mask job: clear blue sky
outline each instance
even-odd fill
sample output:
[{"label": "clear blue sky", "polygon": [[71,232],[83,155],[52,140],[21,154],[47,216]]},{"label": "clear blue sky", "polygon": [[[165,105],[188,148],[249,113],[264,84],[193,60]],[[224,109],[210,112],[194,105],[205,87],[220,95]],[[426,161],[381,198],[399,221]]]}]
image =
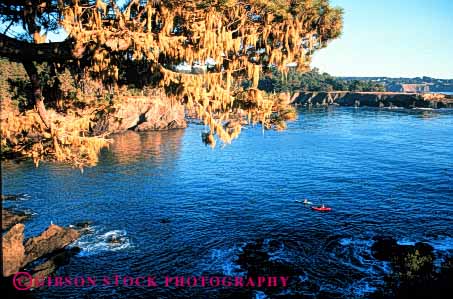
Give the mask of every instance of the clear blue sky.
[{"label": "clear blue sky", "polygon": [[344,28],[343,35],[338,39],[331,42],[327,47],[314,54],[312,66],[336,76],[375,76],[406,77],[429,76],[437,78],[444,78],[453,79],[453,0],[330,0],[333,5],[342,7],[344,11]]}]

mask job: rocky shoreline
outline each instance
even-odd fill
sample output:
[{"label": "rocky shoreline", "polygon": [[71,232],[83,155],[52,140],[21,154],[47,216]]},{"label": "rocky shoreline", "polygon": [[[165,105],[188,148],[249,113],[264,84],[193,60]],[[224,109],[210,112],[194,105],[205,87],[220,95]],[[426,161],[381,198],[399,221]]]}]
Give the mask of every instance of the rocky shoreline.
[{"label": "rocky shoreline", "polygon": [[[62,251],[60,251],[79,238],[80,232],[74,229],[61,227],[57,225],[52,224],[43,232],[38,236],[29,238],[24,242],[24,236],[25,224],[19,223],[13,226],[10,230],[3,235],[2,243],[3,263],[3,276],[8,277],[21,270],[26,269],[34,276],[39,276],[51,274],[56,269],[57,265],[56,261],[58,260],[54,254],[58,253],[61,257]],[[48,259],[37,266],[31,266],[33,262],[38,260],[45,257]]]},{"label": "rocky shoreline", "polygon": [[150,131],[186,128],[187,124],[185,118],[184,106],[180,103],[173,102],[163,94],[156,96],[131,96],[123,97],[121,102],[113,105],[112,109],[100,116],[93,129],[94,135],[118,133],[130,130],[139,131]]},{"label": "rocky shoreline", "polygon": [[395,238],[384,236],[376,236],[371,249],[373,257],[381,261],[389,262],[392,268],[392,272],[385,278],[385,283],[384,288],[375,292],[371,298],[446,298],[453,292],[453,286],[451,283],[453,280],[453,256],[446,256],[441,265],[440,269],[436,269],[434,265],[435,258],[434,249],[431,245],[423,242],[418,242],[413,245],[400,245]]},{"label": "rocky shoreline", "polygon": [[[384,286],[371,293],[367,293],[366,298],[378,299],[391,298],[449,298],[448,296],[453,290],[453,256],[442,256],[443,261],[439,269],[434,264],[436,259],[433,247],[426,242],[418,242],[412,245],[404,245],[398,244],[397,240],[389,236],[374,236],[370,254],[375,260],[388,262],[391,269],[389,274],[384,277]],[[272,258],[274,251],[285,247],[285,241],[273,240],[266,243],[262,238],[248,243],[241,250],[236,262],[249,276],[259,275],[286,275],[290,277],[304,277],[305,273],[303,267],[286,262],[285,259],[276,259]],[[311,293],[307,298],[345,298],[344,294],[325,290],[315,281],[294,279],[289,281],[289,287],[293,290],[304,290]],[[273,298],[300,298],[298,294],[287,295],[283,289],[263,289],[265,293]]]},{"label": "rocky shoreline", "polygon": [[[375,260],[388,262],[392,271],[385,277],[383,287],[371,294],[366,298],[427,298],[432,295],[432,298],[444,298],[443,294],[447,294],[453,291],[451,283],[453,279],[453,256],[445,256],[440,268],[435,266],[436,257],[432,246],[427,243],[419,242],[412,245],[404,245],[398,244],[397,240],[389,236],[375,236],[371,248],[371,255]],[[90,225],[90,221],[83,221],[67,227],[62,227],[52,224],[38,236],[32,237],[25,240],[24,235],[25,226],[20,212],[8,209],[2,209],[2,217],[16,217],[8,231],[3,230],[2,247],[3,258],[2,281],[0,285],[2,292],[14,297],[17,292],[12,286],[13,275],[20,271],[26,271],[33,277],[46,277],[51,275],[60,267],[69,263],[70,259],[81,250],[77,248],[68,246],[79,238],[82,234],[88,230]],[[304,268],[272,257],[274,253],[285,247],[285,241],[260,239],[245,244],[235,262],[248,276],[265,275],[284,275],[296,277],[305,275]],[[328,292],[320,287],[316,281],[300,281],[294,280],[289,282],[289,287],[293,290],[308,289],[319,298],[341,298],[341,294]],[[274,298],[290,298],[281,294],[282,289],[265,288],[263,291]],[[249,290],[241,290],[237,295],[246,298],[251,294]],[[106,241],[114,243],[120,240],[113,238]],[[34,286],[32,282],[25,281],[24,284]],[[292,298],[298,298],[294,293]]]},{"label": "rocky shoreline", "polygon": [[[78,239],[83,232],[83,227],[74,228],[70,227],[62,227],[52,224],[42,232],[39,236],[31,237],[25,240],[24,234],[25,226],[23,223],[31,218],[30,214],[20,211],[2,207],[2,276],[0,287],[2,291],[2,295],[15,297],[17,290],[14,289],[12,280],[14,274],[20,271],[26,271],[32,278],[48,276],[55,272],[59,267],[68,263],[71,257],[79,252],[78,247],[68,248],[69,245]],[[23,281],[24,284],[34,288],[35,280],[31,281]],[[15,196],[2,196],[2,200],[15,200]]]},{"label": "rocky shoreline", "polygon": [[453,97],[448,95],[442,94],[403,93],[384,92],[301,92],[296,94],[292,102],[295,106],[312,107],[323,107],[331,105],[334,105],[350,107],[368,107],[391,108],[430,108],[434,109],[445,108],[453,108]]}]

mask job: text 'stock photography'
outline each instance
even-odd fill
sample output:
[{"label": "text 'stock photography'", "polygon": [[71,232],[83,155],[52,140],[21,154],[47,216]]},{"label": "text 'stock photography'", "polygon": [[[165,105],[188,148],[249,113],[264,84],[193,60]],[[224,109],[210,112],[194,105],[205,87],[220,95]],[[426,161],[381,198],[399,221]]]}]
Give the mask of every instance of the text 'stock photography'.
[{"label": "text 'stock photography'", "polygon": [[188,298],[233,299],[348,298],[449,298],[453,292],[453,102],[452,17],[453,1],[257,0],[170,1],[132,0],[8,0],[0,2],[0,94],[2,257],[1,298]]}]

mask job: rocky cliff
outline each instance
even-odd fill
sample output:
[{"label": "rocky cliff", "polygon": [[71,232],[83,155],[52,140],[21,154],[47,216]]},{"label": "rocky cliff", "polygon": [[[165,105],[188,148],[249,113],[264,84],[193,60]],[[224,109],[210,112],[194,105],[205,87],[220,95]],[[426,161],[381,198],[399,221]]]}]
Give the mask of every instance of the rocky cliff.
[{"label": "rocky cliff", "polygon": [[359,106],[376,107],[391,107],[414,108],[453,108],[453,98],[442,94],[429,94],[407,93],[375,92],[302,92],[294,98],[293,104],[309,107],[320,107],[329,105],[350,106],[361,107]]},{"label": "rocky cliff", "polygon": [[[65,228],[51,224],[40,236],[29,238],[24,244],[24,224],[18,223],[13,226],[10,230],[3,235],[2,242],[2,263],[3,265],[2,274],[5,278],[17,272],[33,262],[43,257],[49,257],[47,262],[32,269],[31,272],[41,272],[48,268],[56,269],[56,265],[52,264],[52,254],[64,248],[77,239],[81,235],[78,231],[71,228]],[[50,270],[45,273],[49,274]]]},{"label": "rocky cliff", "polygon": [[175,102],[163,96],[133,96],[123,97],[109,112],[102,115],[94,128],[96,134],[107,132],[108,133],[116,133],[128,130],[142,131],[153,130],[162,130],[178,128],[185,128],[186,126],[184,107],[181,103]]}]

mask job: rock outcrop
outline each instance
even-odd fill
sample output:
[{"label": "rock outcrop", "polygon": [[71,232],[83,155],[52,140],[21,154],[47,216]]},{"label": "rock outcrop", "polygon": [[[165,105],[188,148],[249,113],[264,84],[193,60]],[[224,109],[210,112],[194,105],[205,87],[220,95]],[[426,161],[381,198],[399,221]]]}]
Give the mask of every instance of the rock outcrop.
[{"label": "rock outcrop", "polygon": [[[15,224],[3,237],[2,249],[3,251],[3,276],[7,277],[17,272],[28,265],[32,262],[43,257],[46,257],[53,253],[58,252],[77,239],[80,235],[78,231],[70,228],[65,228],[51,224],[39,237],[33,237],[27,240],[24,246],[24,224]],[[43,264],[41,269],[38,265],[38,270],[52,268],[52,264],[58,264],[58,257],[56,261],[54,257],[50,257],[48,262]]]},{"label": "rock outcrop", "polygon": [[25,265],[41,257],[63,248],[65,247],[74,241],[80,236],[79,232],[73,229],[69,228],[64,228],[57,225],[52,224],[39,236],[28,239],[25,244],[25,256],[24,265]]},{"label": "rock outcrop", "polygon": [[401,245],[392,237],[379,236],[374,238],[375,243],[371,247],[372,254],[376,259],[389,262],[393,271],[384,278],[385,283],[382,289],[377,290],[370,298],[449,298],[449,294],[453,291],[453,286],[451,282],[453,278],[453,261],[452,257],[446,256],[439,269],[435,269],[434,264],[435,257],[432,246],[426,243],[420,242],[410,245]]},{"label": "rock outcrop", "polygon": [[390,107],[413,108],[453,108],[453,98],[442,94],[430,94],[408,93],[376,92],[302,92],[293,99],[293,104],[309,107],[319,107],[331,105],[348,106],[352,106],[359,107],[363,106],[370,107]]},{"label": "rock outcrop", "polygon": [[2,245],[3,271],[3,276],[7,277],[15,273],[23,266],[23,262],[25,258],[25,250],[23,245],[24,235],[24,224],[16,224],[3,236]]},{"label": "rock outcrop", "polygon": [[21,197],[21,195],[3,195],[2,193],[1,198],[1,200],[4,201],[15,201],[20,199]]},{"label": "rock outcrop", "polygon": [[392,237],[379,236],[374,238],[375,242],[371,247],[372,255],[378,260],[391,262],[391,263],[395,270],[405,275],[413,275],[417,273],[428,273],[432,271],[433,267],[433,262],[435,258],[433,251],[434,250],[432,246],[426,243],[418,242],[413,245],[401,245]]},{"label": "rock outcrop", "polygon": [[129,130],[141,131],[156,130],[163,130],[179,128],[185,128],[186,126],[184,107],[181,103],[172,101],[163,95],[159,96],[131,96],[122,98],[121,102],[115,105],[111,112],[103,114],[93,129],[95,134],[106,133],[117,133]]},{"label": "rock outcrop", "polygon": [[15,211],[14,211],[10,209],[2,208],[2,231],[5,231],[16,224],[23,222],[29,219],[31,216],[23,212]]},{"label": "rock outcrop", "polygon": [[77,254],[80,250],[79,248],[75,247],[68,250],[59,250],[48,259],[44,263],[40,264],[31,270],[34,277],[45,277],[50,275],[56,271],[60,267],[64,265],[69,263],[71,257]]}]

